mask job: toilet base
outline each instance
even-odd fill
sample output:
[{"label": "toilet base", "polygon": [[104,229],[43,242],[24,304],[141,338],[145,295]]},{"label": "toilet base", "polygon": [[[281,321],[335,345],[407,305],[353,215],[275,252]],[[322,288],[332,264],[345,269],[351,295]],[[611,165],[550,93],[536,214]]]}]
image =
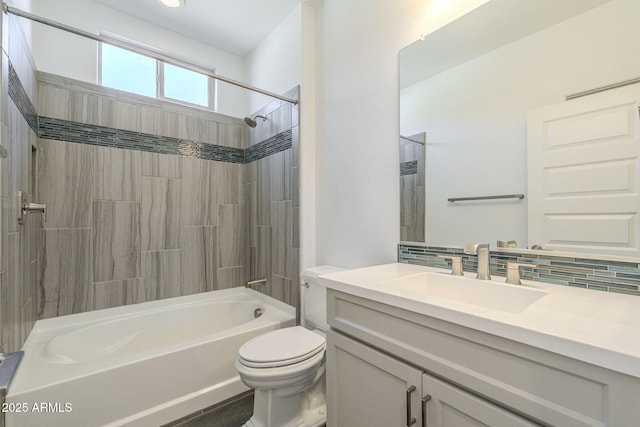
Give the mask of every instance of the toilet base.
[{"label": "toilet base", "polygon": [[283,395],[282,390],[267,389],[255,390],[254,403],[254,412],[252,418],[242,427],[320,427],[326,425],[326,406],[324,364],[318,371],[312,386],[303,392]]},{"label": "toilet base", "polygon": [[326,421],[326,405],[324,393],[320,392],[314,393],[305,393],[284,397],[279,396],[272,390],[255,390],[254,405],[254,413],[251,419],[242,427],[319,427],[325,425]]}]

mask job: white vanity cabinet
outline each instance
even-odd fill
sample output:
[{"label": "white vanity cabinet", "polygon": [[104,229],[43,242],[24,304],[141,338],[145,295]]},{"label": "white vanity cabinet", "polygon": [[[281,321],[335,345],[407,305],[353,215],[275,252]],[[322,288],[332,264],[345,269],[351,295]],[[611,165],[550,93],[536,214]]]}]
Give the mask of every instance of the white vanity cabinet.
[{"label": "white vanity cabinet", "polygon": [[424,420],[423,427],[478,427],[493,426],[526,427],[538,426],[540,425],[524,418],[450,384],[425,373],[423,377],[422,390],[423,388],[422,416]]},{"label": "white vanity cabinet", "polygon": [[332,391],[326,394],[337,404],[332,406],[335,410],[331,412],[327,426],[378,426],[421,425],[420,405],[423,370],[416,368],[333,331],[327,333],[327,362],[331,367],[332,374],[327,377],[327,389]]},{"label": "white vanity cabinet", "polygon": [[578,426],[640,426],[640,379],[531,346],[489,334],[430,316],[335,290],[328,289],[328,320],[331,327],[327,337],[327,427],[390,426],[510,426],[548,425],[565,427]]},{"label": "white vanity cabinet", "polygon": [[538,425],[426,373],[421,370],[334,331],[330,331],[327,336],[328,345],[327,358],[332,374],[327,378],[328,395],[331,400],[327,426],[365,426],[369,427],[406,426],[454,427],[493,426],[526,427]]}]

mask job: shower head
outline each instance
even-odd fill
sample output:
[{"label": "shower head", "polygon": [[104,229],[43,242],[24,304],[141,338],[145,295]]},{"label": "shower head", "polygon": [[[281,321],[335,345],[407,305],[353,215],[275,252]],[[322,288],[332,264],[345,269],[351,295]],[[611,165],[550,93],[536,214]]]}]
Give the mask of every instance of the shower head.
[{"label": "shower head", "polygon": [[261,119],[264,121],[268,120],[267,119],[267,117],[263,115],[257,115],[253,117],[245,117],[244,120],[247,125],[252,128],[254,128],[257,126],[257,122],[256,119]]}]

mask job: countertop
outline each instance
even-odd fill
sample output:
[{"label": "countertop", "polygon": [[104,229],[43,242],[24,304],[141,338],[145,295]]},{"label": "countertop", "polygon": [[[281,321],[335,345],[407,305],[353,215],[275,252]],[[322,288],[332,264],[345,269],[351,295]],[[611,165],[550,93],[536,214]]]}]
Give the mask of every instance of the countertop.
[{"label": "countertop", "polygon": [[[526,344],[611,370],[640,378],[640,297],[523,280],[521,286],[542,290],[547,293],[518,314],[490,309],[443,298],[432,297],[416,292],[392,286],[384,282],[426,272],[448,274],[447,270],[409,264],[393,263],[328,274],[319,277],[319,283],[328,288],[376,301]],[[504,277],[493,277],[493,282],[504,283]],[[466,277],[474,278],[474,273],[464,273]]]}]

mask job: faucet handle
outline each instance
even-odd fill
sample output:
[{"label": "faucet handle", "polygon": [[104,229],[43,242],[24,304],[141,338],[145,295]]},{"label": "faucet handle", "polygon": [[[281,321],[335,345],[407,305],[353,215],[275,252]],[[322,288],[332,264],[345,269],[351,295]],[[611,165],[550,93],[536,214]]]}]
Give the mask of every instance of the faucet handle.
[{"label": "faucet handle", "polygon": [[457,256],[438,255],[438,257],[445,259],[450,259],[452,263],[452,269],[451,274],[455,276],[462,276],[464,275],[462,265],[462,257],[458,256]]},{"label": "faucet handle", "polygon": [[506,283],[510,284],[514,284],[518,285],[521,284],[520,267],[526,267],[535,268],[538,266],[537,264],[529,263],[507,262],[507,270]]},{"label": "faucet handle", "polygon": [[490,249],[490,245],[489,243],[479,244],[475,243],[477,244],[468,244],[466,245],[464,250],[465,254],[471,255],[475,255],[477,254],[479,249],[483,249],[485,248],[489,250]]}]

